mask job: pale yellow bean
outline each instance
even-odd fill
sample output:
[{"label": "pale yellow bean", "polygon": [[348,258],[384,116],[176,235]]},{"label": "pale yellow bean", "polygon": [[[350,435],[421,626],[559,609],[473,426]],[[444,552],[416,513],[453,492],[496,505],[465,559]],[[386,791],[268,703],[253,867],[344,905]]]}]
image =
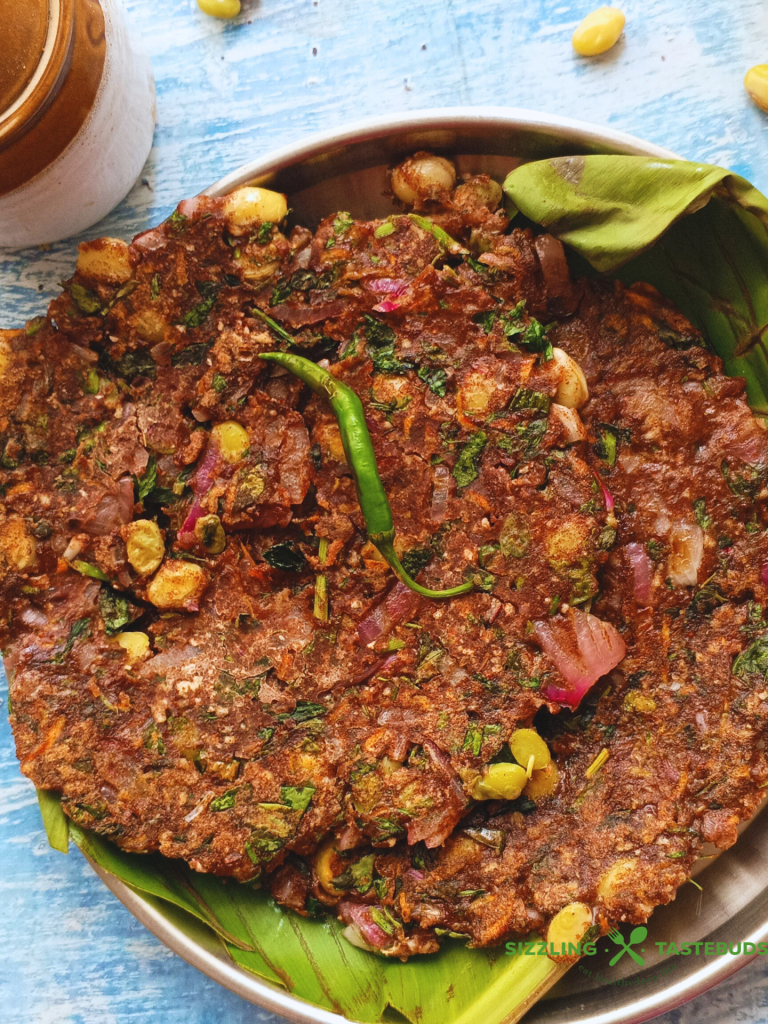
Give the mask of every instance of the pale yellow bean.
[{"label": "pale yellow bean", "polygon": [[575,51],[582,56],[597,56],[612,48],[618,41],[623,31],[626,19],[624,14],[619,9],[608,7],[602,7],[587,15],[582,21],[575,31],[572,38],[572,44]]},{"label": "pale yellow bean", "polygon": [[211,580],[208,574],[200,565],[182,560],[166,560],[147,587],[147,599],[160,610],[181,610],[194,611],[198,610],[200,600]]},{"label": "pale yellow bean", "polygon": [[752,101],[762,110],[768,112],[768,64],[760,64],[749,69],[746,74],[744,80],[744,86]]},{"label": "pale yellow bean", "polygon": [[559,774],[557,767],[553,760],[546,767],[540,770],[534,770],[524,790],[524,795],[537,802],[551,796],[557,785]]},{"label": "pale yellow bean", "polygon": [[221,455],[227,462],[234,463],[239,462],[250,446],[250,438],[245,428],[235,421],[227,421],[216,424],[211,430],[211,441],[217,444]]},{"label": "pale yellow bean", "polygon": [[549,946],[554,948],[556,952],[554,956],[550,952],[550,957],[558,961],[565,961],[578,958],[574,955],[569,956],[568,951],[569,944],[576,945],[582,940],[592,924],[593,915],[592,910],[588,905],[580,902],[574,902],[563,907],[554,917],[548,927],[546,939]]},{"label": "pale yellow bean", "polygon": [[138,520],[129,524],[125,529],[128,561],[137,573],[141,575],[151,575],[162,562],[165,552],[164,538],[158,524],[151,520]]},{"label": "pale yellow bean", "polygon": [[126,651],[130,663],[144,658],[149,654],[150,644],[148,635],[142,632],[121,632],[116,638],[118,645]]},{"label": "pale yellow bean", "polygon": [[489,765],[481,778],[474,783],[471,795],[475,800],[489,800],[496,799],[513,800],[518,798],[521,794],[528,781],[525,769],[517,765],[506,763],[500,763]]},{"label": "pale yellow bean", "polygon": [[229,20],[234,18],[240,13],[241,7],[240,0],[197,0],[199,9],[205,14],[209,16],[225,20]]},{"label": "pale yellow bean", "polygon": [[532,756],[533,760],[532,770],[540,770],[544,768],[550,763],[551,757],[549,750],[545,742],[534,729],[522,728],[514,731],[509,738],[510,750],[518,763],[526,769]]},{"label": "pale yellow bean", "polygon": [[456,179],[455,166],[445,158],[422,152],[404,161],[393,170],[391,178],[392,188],[397,198],[407,205],[417,205],[429,200],[437,200],[453,189]]},{"label": "pale yellow bean", "polygon": [[246,186],[235,191],[226,197],[223,207],[223,211],[231,231],[241,233],[248,230],[256,224],[268,222],[279,223],[287,214],[287,199],[284,194],[263,188]]}]

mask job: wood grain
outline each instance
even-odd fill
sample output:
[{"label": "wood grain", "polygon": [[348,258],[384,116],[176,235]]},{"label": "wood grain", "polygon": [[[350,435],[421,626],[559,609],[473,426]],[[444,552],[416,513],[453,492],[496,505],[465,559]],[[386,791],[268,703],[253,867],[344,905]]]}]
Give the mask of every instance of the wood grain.
[{"label": "wood grain", "polygon": [[[192,195],[236,165],[307,134],[366,116],[437,106],[484,104],[520,106],[576,117],[632,132],[692,158],[728,165],[768,192],[768,119],[749,103],[741,84],[746,69],[768,58],[768,4],[753,0],[625,0],[626,32],[614,51],[592,61],[577,57],[570,48],[571,31],[597,0],[423,0],[402,6],[379,0],[245,0],[239,20],[225,24],[202,17],[193,0],[125,0],[126,9],[152,56],[158,87],[158,126],[153,150],[142,179],[119,208],[89,234],[131,235],[165,217],[181,197]],[[0,970],[0,1004],[4,1024],[276,1024],[280,1020],[220,988],[166,950],[114,900],[75,851],[66,858],[47,849],[33,789],[19,774],[5,713],[0,718],[0,931],[4,956]],[[74,266],[77,238],[45,250],[0,251],[0,327],[16,326],[41,311]],[[768,1024],[767,967],[760,959],[717,989],[658,1019],[666,1024]],[[0,692],[5,709],[7,698],[4,678]]]}]

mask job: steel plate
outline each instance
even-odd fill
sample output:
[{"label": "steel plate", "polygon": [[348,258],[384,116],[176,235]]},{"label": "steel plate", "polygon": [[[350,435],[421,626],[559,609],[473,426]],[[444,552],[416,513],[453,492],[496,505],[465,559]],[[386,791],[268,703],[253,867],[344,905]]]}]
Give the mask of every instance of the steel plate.
[{"label": "steel plate", "polygon": [[[360,122],[349,127],[317,135],[243,165],[205,190],[207,195],[220,196],[244,184],[263,184],[288,194],[293,219],[312,228],[326,215],[342,208],[361,218],[386,216],[395,210],[389,197],[387,169],[400,158],[425,148],[454,158],[460,172],[487,172],[499,180],[520,162],[560,155],[608,152],[674,158],[674,153],[626,134],[566,118],[519,109],[482,107],[441,109]],[[768,940],[768,854],[768,814],[760,814],[749,824],[737,845],[711,862],[699,862],[702,892],[690,884],[682,887],[675,902],[654,912],[643,948],[643,968],[627,957],[610,969],[604,940],[597,955],[583,960],[525,1016],[526,1024],[638,1024],[680,1004],[722,981],[754,957],[745,955],[660,957],[655,942],[759,942]],[[94,865],[94,869],[114,894],[153,934],[192,965],[245,999],[302,1024],[343,1024],[343,1017],[314,1006],[241,969],[229,959],[214,934],[195,919],[164,902],[139,893]]]}]

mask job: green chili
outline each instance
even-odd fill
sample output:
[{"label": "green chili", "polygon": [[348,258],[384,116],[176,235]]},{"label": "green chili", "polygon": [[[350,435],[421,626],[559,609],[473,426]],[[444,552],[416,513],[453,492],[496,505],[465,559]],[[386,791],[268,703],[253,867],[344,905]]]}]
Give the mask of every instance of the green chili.
[{"label": "green chili", "polygon": [[390,504],[379,474],[375,453],[366,423],[363,406],[355,391],[318,365],[298,355],[279,352],[260,353],[260,358],[277,363],[291,372],[310,387],[314,392],[327,398],[337,418],[346,457],[354,476],[358,498],[370,539],[403,583],[417,593],[429,598],[442,598],[456,596],[469,592],[474,586],[472,580],[449,590],[436,591],[422,587],[411,578],[401,564],[394,547],[395,530]]}]

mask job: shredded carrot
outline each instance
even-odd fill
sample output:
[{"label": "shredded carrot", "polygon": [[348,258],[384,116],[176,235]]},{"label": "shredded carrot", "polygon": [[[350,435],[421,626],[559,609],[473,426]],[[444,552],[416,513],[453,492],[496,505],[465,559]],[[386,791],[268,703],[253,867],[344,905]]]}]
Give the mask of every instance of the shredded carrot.
[{"label": "shredded carrot", "polygon": [[43,740],[22,762],[22,768],[24,768],[29,764],[43,755],[55,744],[62,732],[66,721],[65,716],[61,715],[48,730]]}]

